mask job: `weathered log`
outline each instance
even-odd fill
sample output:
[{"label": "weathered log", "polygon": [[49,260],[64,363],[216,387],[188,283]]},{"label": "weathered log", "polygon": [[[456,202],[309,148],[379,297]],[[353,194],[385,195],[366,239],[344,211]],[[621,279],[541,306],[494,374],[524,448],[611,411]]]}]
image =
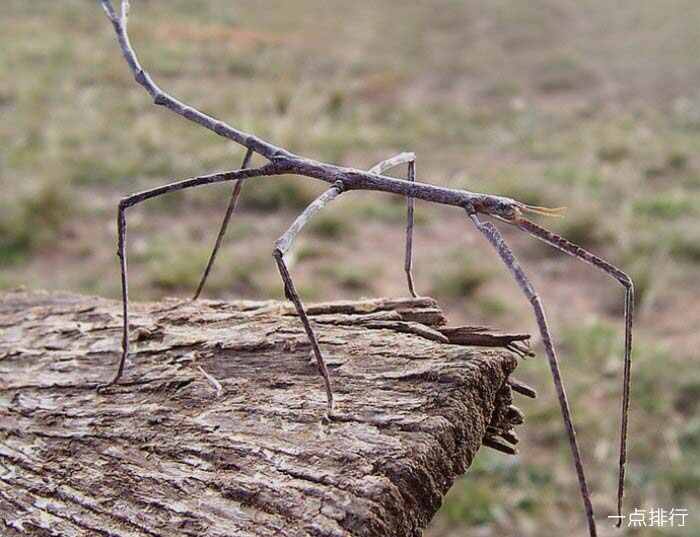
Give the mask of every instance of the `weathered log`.
[{"label": "weathered log", "polygon": [[[313,305],[308,310],[327,356],[336,393],[337,420],[324,422],[325,396],[303,329],[290,305],[278,302],[167,301],[133,305],[134,349],[122,383],[98,392],[95,387],[110,376],[119,356],[120,304],[95,297],[16,291],[0,297],[0,534],[4,536],[47,535],[76,536],[416,536],[427,525],[453,481],[467,469],[481,444],[504,447],[517,440],[511,429],[522,416],[513,410],[508,376],[516,366],[516,354],[505,349],[469,347],[448,342],[456,332],[463,342],[468,330],[447,329],[440,309],[432,299],[373,300]],[[482,341],[487,332],[476,330]]]}]

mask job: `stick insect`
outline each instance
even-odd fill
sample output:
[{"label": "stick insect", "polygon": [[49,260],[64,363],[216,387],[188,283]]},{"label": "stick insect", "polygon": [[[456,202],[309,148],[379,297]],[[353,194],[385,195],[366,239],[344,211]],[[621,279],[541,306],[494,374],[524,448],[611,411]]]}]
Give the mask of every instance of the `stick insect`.
[{"label": "stick insect", "polygon": [[[551,371],[572,455],[590,536],[597,536],[594,513],[566,393],[562,380],[557,356],[541,299],[496,225],[481,218],[489,217],[514,227],[604,272],[622,285],[625,293],[625,335],[617,505],[618,514],[622,513],[626,459],[626,447],[629,401],[634,286],[629,276],[603,259],[529,220],[526,215],[556,216],[563,210],[531,206],[506,197],[441,187],[416,180],[415,156],[411,153],[403,153],[380,163],[368,171],[320,162],[300,156],[260,138],[231,126],[179,101],[161,89],[141,66],[130,40],[127,28],[129,1],[123,0],[118,13],[110,0],[99,0],[113,26],[122,54],[137,83],[143,87],[155,103],[246,148],[247,152],[239,169],[190,178],[127,196],[120,201],[117,215],[118,247],[121,275],[123,310],[122,351],[116,374],[104,387],[117,383],[122,375],[129,348],[128,292],[126,246],[127,209],[164,194],[216,183],[232,182],[234,186],[228,207],[212,253],[194,297],[198,297],[203,289],[246,180],[290,174],[320,180],[331,186],[306,208],[274,245],[273,256],[283,281],[285,297],[293,303],[307,336],[326,391],[328,418],[333,419],[334,405],[332,384],[317,337],[297,291],[285,259],[296,237],[313,217],[340,196],[355,190],[379,191],[407,197],[407,212],[405,270],[410,295],[416,296],[412,274],[413,206],[415,199],[462,208],[468,221],[485,237],[512,275],[533,309]],[[407,180],[384,175],[388,170],[407,164]],[[267,161],[261,167],[250,167],[251,158],[256,154]]]}]

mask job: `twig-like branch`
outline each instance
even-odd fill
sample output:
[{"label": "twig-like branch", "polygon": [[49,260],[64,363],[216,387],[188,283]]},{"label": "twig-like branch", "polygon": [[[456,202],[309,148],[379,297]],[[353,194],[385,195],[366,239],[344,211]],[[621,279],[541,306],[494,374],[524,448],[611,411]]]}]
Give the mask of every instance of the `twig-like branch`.
[{"label": "twig-like branch", "polygon": [[370,173],[375,174],[382,175],[389,170],[399,166],[405,164],[415,161],[416,157],[414,153],[410,152],[406,152],[395,155],[391,158],[378,163],[369,170]]},{"label": "twig-like branch", "polygon": [[[277,244],[275,258],[285,283],[286,296],[293,300],[304,323],[326,383],[330,411],[332,407],[332,396],[323,359],[283,259],[283,254],[294,236],[312,214],[339,193],[354,190],[380,191],[408,197],[408,217],[405,267],[410,291],[414,294],[411,271],[413,202],[414,198],[439,204],[456,206],[466,209],[474,223],[496,249],[531,302],[543,337],[572,450],[591,535],[596,535],[595,522],[566,397],[558,370],[557,360],[540,300],[497,230],[491,223],[480,223],[477,215],[492,216],[511,224],[564,251],[603,270],[620,281],[626,287],[625,306],[625,359],[622,414],[618,508],[621,512],[626,455],[626,439],[629,398],[633,287],[628,276],[612,265],[550,232],[522,218],[522,214],[527,212],[548,216],[559,215],[561,210],[529,206],[509,198],[442,187],[417,181],[415,177],[415,156],[411,153],[403,153],[366,171],[319,162],[299,156],[270,142],[231,126],[179,101],[162,90],[141,66],[127,32],[129,0],[122,0],[121,12],[118,16],[110,0],[99,0],[114,28],[123,55],[136,80],[148,93],[156,104],[165,107],[179,115],[243,146],[267,159],[268,164],[257,169],[247,169],[190,179],[130,196],[120,203],[118,220],[124,311],[123,355],[115,382],[121,373],[128,349],[127,291],[125,252],[126,221],[124,212],[129,206],[166,193],[206,184],[258,176],[294,174],[320,180],[334,186],[327,194],[309,207]],[[393,178],[382,174],[389,169],[404,162],[409,165],[408,180]],[[529,355],[529,349],[513,341],[509,348],[522,355]],[[535,392],[523,386],[513,387],[524,392]],[[234,191],[231,208],[238,194]]]},{"label": "twig-like branch", "polygon": [[129,207],[150,199],[166,194],[195,187],[255,177],[278,175],[284,174],[284,169],[273,163],[257,168],[249,168],[223,172],[186,179],[144,191],[128,196],[122,200],[121,205]]},{"label": "twig-like branch", "polygon": [[[408,289],[412,297],[417,297],[412,271],[413,259],[413,239],[414,217],[414,208],[415,202],[413,197],[407,196],[407,217],[406,232],[405,255],[405,261],[404,268],[407,279]],[[416,176],[416,164],[414,159],[408,163],[408,177],[409,181],[415,182]]]},{"label": "twig-like branch", "polygon": [[114,27],[123,55],[133,74],[135,79],[151,96],[155,104],[164,106],[176,113],[218,134],[253,150],[266,157],[271,158],[281,154],[289,154],[289,153],[250,134],[237,129],[177,100],[159,88],[151,78],[149,74],[143,69],[131,44],[127,30],[129,4],[127,0],[122,0],[122,12],[120,17],[117,16],[110,0],[101,0],[102,5],[107,13]]},{"label": "twig-like branch", "polygon": [[[412,271],[413,251],[414,206],[414,198],[407,195],[407,215],[404,270],[407,278],[407,283],[411,296],[415,298],[417,297]],[[381,162],[370,169],[370,173],[383,174],[390,169],[398,166],[404,164],[408,165],[407,179],[414,183],[416,178],[415,165],[416,157],[414,153],[404,152]]]}]

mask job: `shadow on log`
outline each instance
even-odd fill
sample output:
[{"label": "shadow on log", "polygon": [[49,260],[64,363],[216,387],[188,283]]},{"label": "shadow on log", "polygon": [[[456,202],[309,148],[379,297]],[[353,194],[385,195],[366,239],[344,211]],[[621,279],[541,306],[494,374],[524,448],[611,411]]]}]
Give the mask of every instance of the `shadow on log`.
[{"label": "shadow on log", "polygon": [[[324,423],[325,395],[303,330],[290,305],[278,302],[167,301],[133,305],[134,347],[123,383],[98,393],[95,386],[109,378],[118,360],[121,315],[118,302],[93,297],[18,291],[0,296],[0,534],[7,537],[30,535],[93,536],[418,536],[440,506],[443,495],[469,465],[482,443],[509,452],[517,439],[511,428],[523,421],[511,400],[511,386],[524,390],[508,377],[517,364],[516,352],[507,349],[527,336],[492,335],[482,328],[447,329],[442,313],[433,299],[385,299],[312,305],[308,309],[326,354],[336,393],[337,421]],[[492,348],[467,346],[475,342]]]}]

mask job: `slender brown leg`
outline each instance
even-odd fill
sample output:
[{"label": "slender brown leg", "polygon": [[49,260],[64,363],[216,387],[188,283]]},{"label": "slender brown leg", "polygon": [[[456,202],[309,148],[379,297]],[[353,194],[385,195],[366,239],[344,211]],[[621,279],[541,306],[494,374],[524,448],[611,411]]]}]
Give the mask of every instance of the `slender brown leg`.
[{"label": "slender brown leg", "polygon": [[320,196],[306,208],[290,227],[276,242],[273,254],[283,281],[286,298],[292,301],[303,325],[310,343],[320,372],[324,381],[327,398],[327,414],[329,418],[333,418],[334,401],[330,378],[320,347],[301,300],[296,290],[284,258],[285,253],[290,249],[295,238],[307,222],[318,212],[330,202],[342,193],[342,183],[332,187]]},{"label": "slender brown leg", "polygon": [[[413,246],[414,208],[414,198],[407,195],[407,220],[406,233],[405,256],[405,270],[409,291],[412,297],[417,297],[415,289],[412,271],[412,266],[413,256],[412,252]],[[408,180],[415,182],[415,160],[408,162]]]},{"label": "slender brown leg", "polygon": [[633,324],[634,290],[633,282],[629,276],[618,268],[590,252],[554,233],[524,218],[521,218],[513,222],[517,227],[548,244],[601,270],[621,283],[625,289],[625,334],[623,380],[623,394],[621,410],[621,429],[620,433],[618,491],[618,517],[617,528],[622,525],[622,512],[627,451],[627,434],[630,396],[632,333]]},{"label": "slender brown leg", "polygon": [[250,177],[266,175],[275,175],[279,172],[271,164],[257,169],[249,169],[226,172],[192,178],[162,186],[132,195],[121,200],[119,204],[117,221],[118,241],[118,256],[120,260],[120,266],[122,289],[123,313],[122,346],[122,352],[116,373],[108,383],[99,386],[98,389],[105,388],[118,382],[123,373],[125,364],[129,351],[128,287],[126,245],[126,234],[127,230],[126,215],[126,210],[131,207],[148,199],[158,197],[167,193],[204,185],[227,181],[236,181]]},{"label": "slender brown leg", "polygon": [[[234,186],[228,207],[226,212],[218,235],[213,249],[197,289],[193,297],[193,301],[198,299],[205,284],[224,238],[231,217],[236,208],[243,184],[244,180],[237,180]],[[242,163],[240,169],[247,168],[253,155],[253,151],[249,148],[245,155]]]},{"label": "slender brown leg", "polygon": [[562,381],[556,352],[551,337],[542,303],[534,288],[519,264],[512,251],[494,225],[488,222],[482,223],[469,207],[467,212],[477,228],[487,239],[498,253],[502,260],[514,277],[517,283],[532,305],[550,367],[558,397],[579,483],[580,490],[586,514],[590,536],[595,537],[597,533],[592,504],[574,428],[567,396]]},{"label": "slender brown leg", "polygon": [[[412,268],[413,253],[412,255],[414,221],[414,198],[407,195],[407,219],[406,232],[405,255],[405,270],[409,291],[412,297],[417,297],[415,290]],[[408,172],[407,177],[409,181],[415,182],[416,175],[415,166],[416,159],[415,154],[406,152],[397,155],[389,159],[382,161],[370,169],[370,173],[382,174],[387,171],[404,163],[408,165]]]},{"label": "slender brown leg", "polygon": [[126,240],[126,220],[125,215],[126,209],[126,205],[123,201],[119,203],[117,220],[118,238],[118,249],[117,254],[120,261],[120,266],[122,290],[123,316],[122,341],[122,353],[116,373],[108,383],[99,386],[98,389],[107,387],[116,383],[122,375],[129,350],[128,323],[128,286],[127,269],[126,250],[125,246]]}]

